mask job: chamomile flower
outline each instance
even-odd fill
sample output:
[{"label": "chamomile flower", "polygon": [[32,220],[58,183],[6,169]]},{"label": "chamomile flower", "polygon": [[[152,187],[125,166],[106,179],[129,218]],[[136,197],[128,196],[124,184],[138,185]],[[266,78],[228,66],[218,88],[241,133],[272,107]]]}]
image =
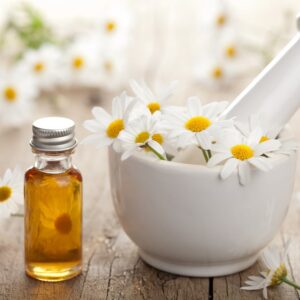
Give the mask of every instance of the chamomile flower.
[{"label": "chamomile flower", "polygon": [[34,83],[30,79],[23,76],[18,72],[13,71],[9,73],[3,74],[0,77],[0,123],[4,125],[12,125],[17,126],[28,120],[30,118],[33,108],[33,101],[36,96],[38,92],[36,87]]},{"label": "chamomile flower", "polygon": [[241,45],[236,34],[232,31],[230,30],[226,30],[222,35],[220,38],[220,46],[219,44],[220,50],[220,55],[226,60],[232,61],[237,59],[240,56],[241,52]]},{"label": "chamomile flower", "polygon": [[0,177],[0,217],[6,218],[13,214],[18,212],[19,207],[22,202],[23,196],[23,177],[19,169],[15,168],[12,172],[10,169],[6,170],[6,171],[2,179]]},{"label": "chamomile flower", "polygon": [[90,42],[84,38],[76,41],[66,49],[65,53],[63,58],[62,67],[63,80],[65,84],[73,85],[82,84],[80,85],[93,86],[98,84],[97,79],[95,75],[95,71],[97,67],[98,63],[98,58],[99,52],[98,43]]},{"label": "chamomile flower", "polygon": [[157,157],[161,159],[165,159],[165,151],[161,145],[163,142],[164,137],[159,128],[159,112],[157,112],[152,115],[150,113],[142,115],[136,119],[129,123],[125,130],[120,133],[119,138],[121,142],[124,153],[122,155],[121,159],[125,160],[137,151],[150,151],[154,153]]},{"label": "chamomile flower", "polygon": [[217,31],[219,31],[226,27],[227,27],[230,22],[231,17],[229,13],[229,11],[226,5],[225,6],[225,1],[219,0],[212,0],[208,1],[206,7],[205,11],[204,22],[206,26],[212,30]]},{"label": "chamomile flower", "polygon": [[202,62],[196,64],[194,71],[196,81],[205,86],[212,89],[218,89],[225,86],[228,86],[230,82],[234,76],[234,71],[223,58],[219,58],[217,54],[213,57],[203,58]]},{"label": "chamomile flower", "polygon": [[45,45],[40,48],[36,50],[31,49],[27,51],[22,60],[19,64],[20,72],[24,72],[24,76],[29,76],[33,78],[38,87],[47,90],[51,88],[58,83],[59,79],[58,67],[60,62],[61,54],[57,47],[50,45]]},{"label": "chamomile flower", "polygon": [[143,80],[139,82],[134,80],[130,80],[130,85],[138,100],[146,106],[152,114],[156,112],[156,111],[160,111],[164,103],[172,94],[177,84],[176,80],[170,84],[165,90],[160,93],[154,93]]},{"label": "chamomile flower", "polygon": [[249,178],[251,166],[263,171],[269,171],[272,167],[270,158],[261,156],[267,153],[279,149],[281,143],[277,140],[271,139],[260,144],[260,140],[262,135],[262,131],[258,129],[254,130],[246,137],[236,130],[225,130],[218,138],[216,143],[211,147],[214,154],[210,159],[207,164],[209,167],[213,167],[221,163],[225,164],[221,167],[220,177],[225,180],[237,170],[239,176],[239,180],[242,185],[246,184]]},{"label": "chamomile flower", "polygon": [[131,116],[130,112],[131,112],[134,106],[134,100],[127,96],[126,92],[124,92],[119,96],[114,98],[112,102],[112,114],[107,113],[103,108],[99,107],[95,107],[92,109],[92,113],[95,119],[91,120],[84,121],[84,127],[88,130],[93,133],[93,134],[84,139],[81,143],[95,143],[99,147],[114,145],[115,150],[119,150],[119,142],[117,139],[122,131],[124,130]]},{"label": "chamomile flower", "polygon": [[261,115],[257,114],[249,116],[249,122],[247,123],[236,122],[236,126],[244,135],[248,135],[250,131],[257,129],[255,128],[260,128],[262,132],[262,135],[260,139],[260,144],[271,139],[279,139],[281,146],[276,150],[265,154],[269,157],[275,158],[282,155],[291,155],[299,149],[299,144],[295,141],[293,137],[284,135],[284,133],[279,133],[278,128],[274,128],[270,129],[270,127],[263,117]]},{"label": "chamomile flower", "polygon": [[287,279],[288,272],[286,267],[287,259],[287,255],[289,243],[287,243],[282,252],[278,247],[273,246],[268,248],[263,252],[262,259],[263,263],[266,265],[267,269],[266,271],[260,273],[260,276],[249,276],[248,280],[244,282],[248,285],[240,288],[246,290],[256,290],[263,289],[263,297],[267,300],[267,288],[269,287],[276,286],[284,282],[300,290],[300,287],[296,284]]},{"label": "chamomile flower", "polygon": [[116,3],[112,3],[104,9],[102,14],[99,20],[98,26],[100,34],[100,38],[107,44],[112,47],[122,47],[127,45],[129,39],[131,28],[132,22],[131,24],[132,17],[128,8],[122,1],[115,2]]},{"label": "chamomile flower", "polygon": [[[170,128],[168,123],[165,119],[163,114],[159,111],[158,111],[148,118],[152,118],[152,122],[155,123],[154,129],[153,131],[152,138],[155,142],[159,143],[168,154],[172,155],[176,153],[176,138],[173,137],[170,133]],[[149,110],[146,110],[146,114],[150,114]]]},{"label": "chamomile flower", "polygon": [[227,105],[227,102],[218,102],[210,103],[206,105],[202,105],[198,97],[190,97],[187,102],[187,107],[186,111],[180,111],[176,110],[167,112],[166,118],[169,122],[172,136],[177,137],[178,141],[178,148],[184,148],[189,145],[195,145],[199,146],[203,149],[207,150],[211,149],[212,142],[214,141],[214,135],[223,128],[232,126],[232,120],[219,120],[219,116],[223,111]]},{"label": "chamomile flower", "polygon": [[113,90],[118,88],[125,80],[124,73],[126,66],[125,60],[122,54],[115,51],[107,52],[102,51],[102,53],[99,57],[98,68],[95,74],[99,74],[99,85],[108,89]]}]

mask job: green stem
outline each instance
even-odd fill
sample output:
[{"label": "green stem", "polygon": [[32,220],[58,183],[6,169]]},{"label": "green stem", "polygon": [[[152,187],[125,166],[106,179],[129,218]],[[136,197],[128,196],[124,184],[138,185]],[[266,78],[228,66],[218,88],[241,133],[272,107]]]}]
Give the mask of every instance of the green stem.
[{"label": "green stem", "polygon": [[211,150],[207,150],[208,156],[210,159],[212,156]]},{"label": "green stem", "polygon": [[149,149],[150,150],[161,160],[166,160],[163,156],[150,146],[149,145],[148,143],[147,146]]},{"label": "green stem", "polygon": [[208,159],[208,155],[206,151],[207,150],[202,149],[204,148],[198,147],[200,148],[202,152],[206,162],[208,162],[209,158]]},{"label": "green stem", "polygon": [[291,281],[290,280],[286,278],[282,278],[282,282],[284,282],[289,285],[295,288],[300,290],[300,285],[296,284],[295,282]]}]

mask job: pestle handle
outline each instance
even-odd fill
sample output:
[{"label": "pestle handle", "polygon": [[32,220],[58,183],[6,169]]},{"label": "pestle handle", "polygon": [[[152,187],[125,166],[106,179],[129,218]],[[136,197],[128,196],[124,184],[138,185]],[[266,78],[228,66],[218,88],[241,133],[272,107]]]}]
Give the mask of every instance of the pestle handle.
[{"label": "pestle handle", "polygon": [[[237,121],[242,122],[248,122],[249,116],[253,114],[258,114],[262,116],[268,129],[277,129],[279,131],[290,119],[300,106],[300,32],[298,32],[290,42],[286,46],[263,70],[237,97],[228,107],[221,116],[227,118],[236,117]],[[300,16],[297,16],[297,23],[298,31],[300,31]]]}]

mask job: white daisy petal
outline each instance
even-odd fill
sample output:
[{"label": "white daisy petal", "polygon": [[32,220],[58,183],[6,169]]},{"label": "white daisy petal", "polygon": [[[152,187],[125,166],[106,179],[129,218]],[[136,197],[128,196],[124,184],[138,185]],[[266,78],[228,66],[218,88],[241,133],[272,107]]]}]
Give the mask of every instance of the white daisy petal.
[{"label": "white daisy petal", "polygon": [[9,169],[7,169],[5,173],[3,178],[2,183],[4,185],[8,184],[9,182],[12,178],[12,174],[13,174],[11,170]]},{"label": "white daisy petal", "polygon": [[262,142],[258,144],[255,148],[255,155],[259,156],[268,152],[274,151],[278,150],[281,144],[280,141],[276,140],[269,140]]},{"label": "white daisy petal", "polygon": [[204,106],[203,109],[203,114],[209,118],[213,118],[213,119],[220,115],[225,109],[228,105],[228,102],[226,101],[222,101],[220,102],[216,102],[210,103]]},{"label": "white daisy petal", "polygon": [[208,167],[212,167],[217,165],[227,159],[232,156],[230,153],[218,153],[214,155],[213,155],[209,160],[207,164]]},{"label": "white daisy petal", "polygon": [[266,172],[271,170],[272,168],[272,166],[269,161],[270,161],[270,159],[262,157],[256,157],[248,159],[248,162],[257,168],[261,170]]},{"label": "white daisy petal", "polygon": [[188,112],[190,116],[201,116],[203,111],[202,110],[202,105],[200,99],[197,97],[189,97],[187,101],[187,106]]},{"label": "white daisy petal", "polygon": [[133,155],[136,150],[136,147],[131,147],[122,154],[121,159],[122,161],[127,159],[132,155]]},{"label": "white daisy petal", "polygon": [[97,132],[102,129],[105,128],[99,124],[101,123],[99,123],[95,120],[85,120],[83,124],[84,128],[92,132]]},{"label": "white daisy petal", "polygon": [[92,109],[92,113],[97,121],[98,121],[102,124],[106,125],[108,123],[112,121],[112,117],[101,107],[95,107]]},{"label": "white daisy petal", "polygon": [[150,140],[148,143],[149,146],[155,150],[155,151],[164,156],[164,152],[165,152],[162,146],[158,143],[156,141]]},{"label": "white daisy petal", "polygon": [[265,286],[263,289],[263,296],[266,300],[267,298],[268,300],[267,289]]},{"label": "white daisy petal", "polygon": [[253,146],[258,144],[260,140],[263,135],[263,133],[261,129],[262,128],[257,128],[253,130],[249,135],[247,139],[247,144],[252,147],[253,147]]},{"label": "white daisy petal", "polygon": [[203,131],[196,134],[196,138],[198,142],[201,147],[202,148],[206,150],[210,150],[211,148],[212,142],[212,138],[208,132],[207,131]]},{"label": "white daisy petal", "polygon": [[249,179],[250,175],[250,168],[248,162],[244,161],[239,163],[238,168],[239,180],[242,185],[246,185]]},{"label": "white daisy petal", "polygon": [[239,161],[237,159],[233,158],[227,160],[222,169],[220,174],[221,178],[225,180],[226,179],[235,171],[239,164]]}]

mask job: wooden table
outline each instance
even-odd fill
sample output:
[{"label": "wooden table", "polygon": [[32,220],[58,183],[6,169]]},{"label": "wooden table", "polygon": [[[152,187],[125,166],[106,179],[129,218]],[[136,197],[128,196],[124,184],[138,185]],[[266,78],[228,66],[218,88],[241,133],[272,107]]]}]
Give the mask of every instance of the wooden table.
[{"label": "wooden table", "polygon": [[[177,276],[159,271],[145,264],[138,256],[136,247],[127,237],[120,227],[112,206],[109,187],[106,151],[93,148],[80,146],[75,157],[76,164],[83,173],[84,183],[84,266],[82,275],[74,279],[60,283],[44,283],[29,278],[24,274],[23,257],[23,217],[16,217],[0,223],[0,299],[76,300],[81,299],[151,299],[155,300],[166,299],[261,299],[261,291],[253,292],[241,291],[240,287],[249,275],[258,273],[262,267],[260,261],[247,270],[234,275],[216,278],[193,278]],[[24,169],[32,164],[33,158],[28,143],[31,132],[30,123],[21,129],[4,131],[0,134],[0,173],[2,174],[7,167],[14,167],[17,163]],[[291,278],[300,283],[300,237],[299,233],[300,223],[300,199],[295,198],[281,231],[274,241],[282,246],[288,238],[293,238],[293,243],[290,249],[288,266]],[[71,117],[78,123],[77,131],[80,138],[87,134],[80,125],[84,119],[90,118],[90,107],[82,100],[84,96],[77,93],[76,100],[72,96],[60,110],[42,104],[35,116],[59,114]],[[299,291],[284,285],[269,290],[269,299],[300,299]],[[293,118],[292,125],[299,139],[300,131],[297,127],[300,123],[300,113]]]}]

